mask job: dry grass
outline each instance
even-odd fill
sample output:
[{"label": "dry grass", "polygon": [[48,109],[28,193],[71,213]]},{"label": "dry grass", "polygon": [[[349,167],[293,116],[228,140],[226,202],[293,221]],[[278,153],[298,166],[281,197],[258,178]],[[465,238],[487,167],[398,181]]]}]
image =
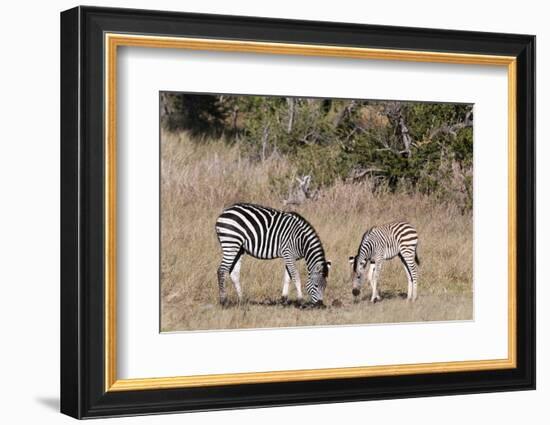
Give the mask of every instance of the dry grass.
[{"label": "dry grass", "polygon": [[[320,198],[302,205],[296,209],[313,224],[319,235],[332,266],[324,301],[330,307],[323,310],[305,310],[277,305],[269,306],[255,304],[268,299],[278,299],[281,293],[283,267],[281,260],[263,261],[244,256],[241,278],[244,296],[251,302],[226,308],[219,307],[216,273],[222,255],[214,230],[215,220],[224,207],[239,201],[253,202],[282,209],[282,196],[273,190],[272,178],[293,172],[283,159],[268,160],[262,163],[253,163],[240,157],[238,147],[230,147],[218,141],[194,143],[183,134],[162,133],[161,142],[161,327],[163,331],[324,325],[419,321],[463,320],[472,318],[472,219],[451,206],[437,203],[423,195],[380,193],[373,195],[369,184],[353,185],[340,183],[322,192]],[[419,231],[420,276],[417,303],[408,303],[402,299],[407,287],[406,275],[398,258],[386,263],[380,278],[381,302],[372,304],[366,300],[353,304],[347,257],[356,252],[362,233],[370,226],[387,222],[396,219],[408,219]],[[229,277],[226,282],[230,299],[237,300]],[[308,278],[302,261],[300,265],[303,283]],[[339,307],[331,306],[336,299],[343,304]],[[295,295],[291,284],[291,298]],[[363,296],[370,292],[364,288]]]}]

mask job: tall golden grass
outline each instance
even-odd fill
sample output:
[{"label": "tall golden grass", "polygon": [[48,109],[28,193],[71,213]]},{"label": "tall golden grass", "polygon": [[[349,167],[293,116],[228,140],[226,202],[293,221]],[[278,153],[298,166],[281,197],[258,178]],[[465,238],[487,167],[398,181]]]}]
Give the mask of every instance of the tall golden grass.
[{"label": "tall golden grass", "polygon": [[[394,193],[379,190],[373,193],[370,182],[358,184],[338,183],[322,191],[315,200],[309,200],[294,209],[305,217],[316,228],[332,266],[325,295],[326,309],[302,309],[278,305],[257,305],[262,301],[281,297],[283,266],[281,260],[261,261],[245,255],[241,272],[243,295],[250,302],[223,308],[218,303],[217,268],[222,257],[214,228],[215,220],[224,207],[236,202],[252,202],[284,210],[283,196],[273,183],[278,177],[293,175],[293,169],[284,158],[274,158],[261,162],[254,162],[242,157],[238,146],[229,146],[219,140],[192,141],[184,132],[176,134],[163,131],[161,137],[161,331],[325,325],[417,321],[463,320],[472,318],[473,297],[472,274],[472,215],[463,215],[452,205],[439,203],[427,196],[417,193]],[[354,304],[351,293],[349,255],[355,254],[363,232],[369,227],[398,219],[406,219],[417,228],[419,235],[418,253],[421,261],[417,303],[408,303],[402,298],[407,288],[406,275],[398,258],[386,263],[378,282],[383,301],[373,304],[364,299]],[[226,283],[230,299],[237,299],[229,276]],[[302,260],[300,266],[302,282],[306,282],[307,274]],[[296,297],[292,284],[290,298]],[[365,286],[362,296],[370,292]]]}]

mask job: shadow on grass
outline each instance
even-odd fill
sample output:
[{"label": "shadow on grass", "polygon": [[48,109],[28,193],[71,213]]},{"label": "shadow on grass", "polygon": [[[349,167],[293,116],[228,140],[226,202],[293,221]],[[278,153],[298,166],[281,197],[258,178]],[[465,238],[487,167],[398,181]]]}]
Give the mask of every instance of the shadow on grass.
[{"label": "shadow on grass", "polygon": [[[407,293],[402,292],[398,292],[380,291],[379,294],[381,298],[380,300],[379,300],[375,302],[380,302],[385,300],[398,299],[396,298],[405,299],[407,298]],[[368,295],[363,295],[365,296],[361,297],[361,301],[370,301],[371,294]]]},{"label": "shadow on grass", "polygon": [[287,300],[280,298],[278,299],[267,298],[263,300],[245,300],[241,302],[235,301],[227,301],[223,304],[222,308],[226,309],[229,308],[236,308],[250,306],[277,307],[293,307],[301,309],[325,309],[329,306],[323,304],[286,299]]},{"label": "shadow on grass", "polygon": [[[276,307],[281,308],[292,307],[302,309],[336,309],[348,307],[352,304],[357,304],[361,302],[370,302],[370,294],[367,294],[349,303],[344,302],[338,299],[333,300],[331,304],[328,305],[324,304],[319,305],[314,303],[295,300],[278,298],[279,299],[270,298],[266,298],[262,300],[248,300],[246,299],[241,302],[234,300],[227,300],[222,307],[224,309],[241,308],[245,308],[249,306]],[[407,297],[407,293],[401,292],[396,292],[382,291],[378,294],[382,298],[374,303],[379,303],[385,300],[400,299],[405,300]]]}]

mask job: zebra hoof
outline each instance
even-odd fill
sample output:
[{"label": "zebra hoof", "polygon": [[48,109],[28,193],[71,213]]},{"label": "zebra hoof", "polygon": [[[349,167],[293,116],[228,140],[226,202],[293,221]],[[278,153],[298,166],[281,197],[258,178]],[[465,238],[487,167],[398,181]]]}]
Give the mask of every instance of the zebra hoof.
[{"label": "zebra hoof", "polygon": [[288,305],[290,303],[287,296],[282,296],[280,299],[280,304],[284,305]]}]

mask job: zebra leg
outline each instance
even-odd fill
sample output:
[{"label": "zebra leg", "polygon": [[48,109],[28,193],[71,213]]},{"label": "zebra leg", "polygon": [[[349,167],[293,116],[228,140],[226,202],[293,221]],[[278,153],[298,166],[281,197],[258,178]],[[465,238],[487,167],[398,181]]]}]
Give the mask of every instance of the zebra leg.
[{"label": "zebra leg", "polygon": [[366,278],[372,290],[373,286],[373,281],[375,268],[375,264],[370,262],[369,261],[367,268],[366,273],[365,271]]},{"label": "zebra leg", "polygon": [[228,272],[232,273],[234,267],[242,254],[242,249],[223,249],[225,248],[230,248],[222,246],[223,254],[223,258],[221,263],[218,269],[218,278],[219,294],[220,304],[225,305],[227,301],[227,297],[225,285],[225,279]]},{"label": "zebra leg", "polygon": [[417,264],[413,261],[410,266],[411,270],[412,288],[412,301],[416,301],[417,297],[417,289],[418,273],[418,269]]},{"label": "zebra leg", "polygon": [[381,299],[377,289],[379,276],[382,268],[383,261],[379,260],[374,263],[374,270],[372,274],[371,286],[372,288],[371,302],[375,302]]},{"label": "zebra leg", "polygon": [[376,269],[376,265],[373,263],[368,262],[367,269],[365,272],[365,275],[371,289],[371,297],[374,291],[374,274]]},{"label": "zebra leg", "polygon": [[408,287],[407,288],[407,301],[409,301],[412,299],[413,287],[413,283],[410,276],[409,272],[407,272]]},{"label": "zebra leg", "polygon": [[221,305],[225,305],[227,301],[227,296],[225,286],[225,279],[227,271],[223,264],[221,265],[220,265],[217,272],[219,291],[219,297],[220,303]]},{"label": "zebra leg", "polygon": [[288,270],[285,265],[284,269],[283,284],[283,285],[281,301],[282,303],[286,303],[288,299],[288,297],[290,282],[291,278],[288,272]]},{"label": "zebra leg", "polygon": [[407,250],[400,253],[399,256],[404,266],[407,275],[408,283],[407,301],[412,301],[416,300],[417,294],[417,269],[415,261],[415,256],[414,251]]},{"label": "zebra leg", "polygon": [[297,293],[297,301],[300,303],[302,303],[303,299],[303,295],[302,293],[300,276],[297,270],[296,272],[295,278],[294,280],[295,286]]},{"label": "zebra leg", "polygon": [[301,283],[300,276],[296,267],[295,263],[293,259],[289,257],[283,257],[285,263],[285,267],[290,277],[294,282],[296,288],[297,294],[297,299],[300,304],[303,300],[303,296],[301,287]]},{"label": "zebra leg", "polygon": [[242,256],[240,256],[236,262],[230,274],[230,276],[233,282],[238,297],[239,303],[242,302],[242,292],[240,282],[240,272],[242,260]]}]

